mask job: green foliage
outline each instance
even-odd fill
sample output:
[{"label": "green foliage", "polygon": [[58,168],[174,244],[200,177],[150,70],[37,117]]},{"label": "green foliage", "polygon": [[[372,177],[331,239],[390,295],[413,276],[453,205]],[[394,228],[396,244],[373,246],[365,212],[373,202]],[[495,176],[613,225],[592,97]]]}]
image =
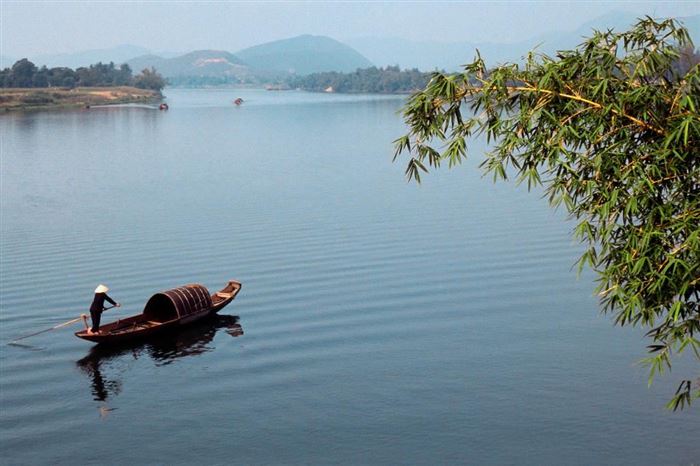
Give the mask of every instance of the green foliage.
[{"label": "green foliage", "polygon": [[134,79],[134,86],[138,88],[145,89],[160,91],[165,87],[166,83],[165,79],[153,68],[145,69],[138,75]]},{"label": "green foliage", "polygon": [[[700,360],[700,305],[700,67],[687,31],[672,20],[656,21],[646,16],[627,32],[599,31],[575,49],[558,52],[555,58],[530,52],[523,65],[507,64],[488,70],[479,55],[457,75],[434,73],[426,88],[412,96],[403,111],[410,132],[395,141],[396,157],[405,151],[411,155],[405,173],[420,183],[420,174],[447,161],[452,166],[467,157],[467,139],[483,134],[492,146],[480,165],[497,180],[515,176],[516,182],[543,186],[551,206],[563,206],[578,223],[573,234],[587,246],[578,262],[579,268],[588,265],[598,273],[598,292],[604,312],[612,313],[618,325],[640,325],[648,329],[650,356],[644,360],[650,369],[650,382],[655,374],[671,367],[671,356],[689,349]],[[683,380],[668,406],[675,410],[700,397],[700,381]]]},{"label": "green foliage", "polygon": [[421,72],[417,69],[401,71],[398,66],[390,66],[385,68],[379,68],[373,67],[357,70],[351,73],[329,72],[314,73],[306,76],[300,76],[289,78],[286,84],[291,88],[297,88],[310,91],[322,92],[331,87],[333,92],[348,93],[408,93],[424,87],[432,74]]},{"label": "green foliage", "polygon": [[75,72],[77,81],[79,86],[90,87],[117,86],[127,86],[133,84],[132,72],[128,64],[122,64],[118,69],[114,63],[104,64],[102,62],[86,67],[80,67]]},{"label": "green foliage", "polygon": [[32,62],[25,58],[18,61],[11,67],[11,72],[13,83],[16,87],[32,87],[34,74],[37,72],[37,68]]},{"label": "green foliage", "polygon": [[13,67],[0,70],[0,88],[14,88],[75,87],[75,86],[90,87],[133,86],[160,91],[166,85],[163,79],[154,69],[146,70],[140,75],[133,78],[131,69],[128,64],[123,64],[117,67],[111,62],[107,64],[99,63],[73,70],[66,67],[58,67],[49,69],[45,66],[39,69],[30,61],[25,58],[16,62]]},{"label": "green foliage", "polygon": [[49,82],[49,86],[54,87],[64,87],[73,88],[77,81],[77,77],[75,73],[72,69],[65,67],[57,67],[49,70],[49,74],[48,78]]}]

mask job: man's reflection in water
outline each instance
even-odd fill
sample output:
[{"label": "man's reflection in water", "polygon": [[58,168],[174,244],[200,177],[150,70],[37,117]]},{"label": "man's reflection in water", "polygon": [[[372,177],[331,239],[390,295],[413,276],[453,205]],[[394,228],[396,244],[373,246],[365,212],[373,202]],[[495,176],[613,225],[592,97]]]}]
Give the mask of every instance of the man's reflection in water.
[{"label": "man's reflection in water", "polygon": [[[102,348],[98,345],[92,348],[87,356],[76,362],[78,367],[91,378],[93,400],[105,403],[111,397],[118,395],[122,389],[122,383],[119,376],[129,367],[113,370],[115,365],[126,360],[136,360],[144,354],[150,356],[157,366],[167,365],[182,357],[199,355],[214,350],[210,344],[219,329],[225,329],[226,333],[235,338],[244,334],[238,316],[224,315],[215,315],[210,318],[182,329],[176,333],[165,334],[147,343],[143,343],[127,346]],[[101,406],[100,411],[101,416],[112,409]],[[111,374],[114,379],[104,378],[103,370]]]},{"label": "man's reflection in water", "polygon": [[82,359],[79,363],[82,370],[92,377],[92,386],[93,400],[105,402],[111,392],[114,396],[121,392],[121,382],[118,380],[110,380],[105,382],[99,367],[104,361],[95,359],[86,360]]}]

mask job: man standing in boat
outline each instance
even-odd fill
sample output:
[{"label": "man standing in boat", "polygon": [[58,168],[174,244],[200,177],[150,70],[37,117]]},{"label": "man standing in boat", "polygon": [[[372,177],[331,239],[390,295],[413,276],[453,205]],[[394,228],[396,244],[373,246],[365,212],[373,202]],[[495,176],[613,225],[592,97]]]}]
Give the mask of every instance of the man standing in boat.
[{"label": "man standing in boat", "polygon": [[90,307],[90,312],[92,323],[92,328],[88,330],[88,334],[93,333],[99,333],[99,330],[101,315],[104,310],[104,305],[105,299],[113,305],[113,306],[120,307],[120,303],[116,302],[105,293],[110,289],[101,283],[95,290],[95,295],[92,303]]}]

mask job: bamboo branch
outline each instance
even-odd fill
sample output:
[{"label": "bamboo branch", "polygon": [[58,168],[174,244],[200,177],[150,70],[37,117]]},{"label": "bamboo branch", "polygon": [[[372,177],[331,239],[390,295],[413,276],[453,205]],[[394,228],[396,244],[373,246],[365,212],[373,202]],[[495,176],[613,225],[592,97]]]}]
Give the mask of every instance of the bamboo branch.
[{"label": "bamboo branch", "polygon": [[[602,109],[603,105],[585,98],[570,94],[561,93],[545,89],[535,87],[515,86],[506,88],[511,91],[537,92],[564,98],[585,103],[596,109]],[[663,135],[664,131],[632,116],[611,108],[611,112],[619,116],[627,118],[643,128],[656,132],[658,134]]]},{"label": "bamboo branch", "polygon": [[[603,105],[599,103],[575,94],[569,94],[540,88],[524,81],[527,86],[505,86],[509,92],[535,92],[565,98],[583,103],[597,109],[602,109]],[[612,113],[625,118],[644,128],[655,132],[660,135],[666,134],[663,130],[626,113],[611,108]],[[469,86],[464,86],[461,91],[455,94],[455,99],[460,100],[481,90],[480,88]],[[440,107],[443,103],[443,99],[435,99],[435,105]],[[476,78],[482,85],[488,84],[485,80]]]}]

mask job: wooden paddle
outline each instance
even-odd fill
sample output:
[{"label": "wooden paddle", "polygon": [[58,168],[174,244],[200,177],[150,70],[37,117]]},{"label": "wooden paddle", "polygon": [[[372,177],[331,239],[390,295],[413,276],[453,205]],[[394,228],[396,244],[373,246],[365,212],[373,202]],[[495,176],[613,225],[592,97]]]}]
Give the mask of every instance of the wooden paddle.
[{"label": "wooden paddle", "polygon": [[[7,344],[12,344],[20,340],[33,336],[50,331],[69,325],[78,321],[85,318],[87,315],[83,314],[76,318],[62,323],[47,329],[36,332],[19,337],[13,340]],[[110,309],[117,306],[111,306],[103,309],[103,311]]]}]

